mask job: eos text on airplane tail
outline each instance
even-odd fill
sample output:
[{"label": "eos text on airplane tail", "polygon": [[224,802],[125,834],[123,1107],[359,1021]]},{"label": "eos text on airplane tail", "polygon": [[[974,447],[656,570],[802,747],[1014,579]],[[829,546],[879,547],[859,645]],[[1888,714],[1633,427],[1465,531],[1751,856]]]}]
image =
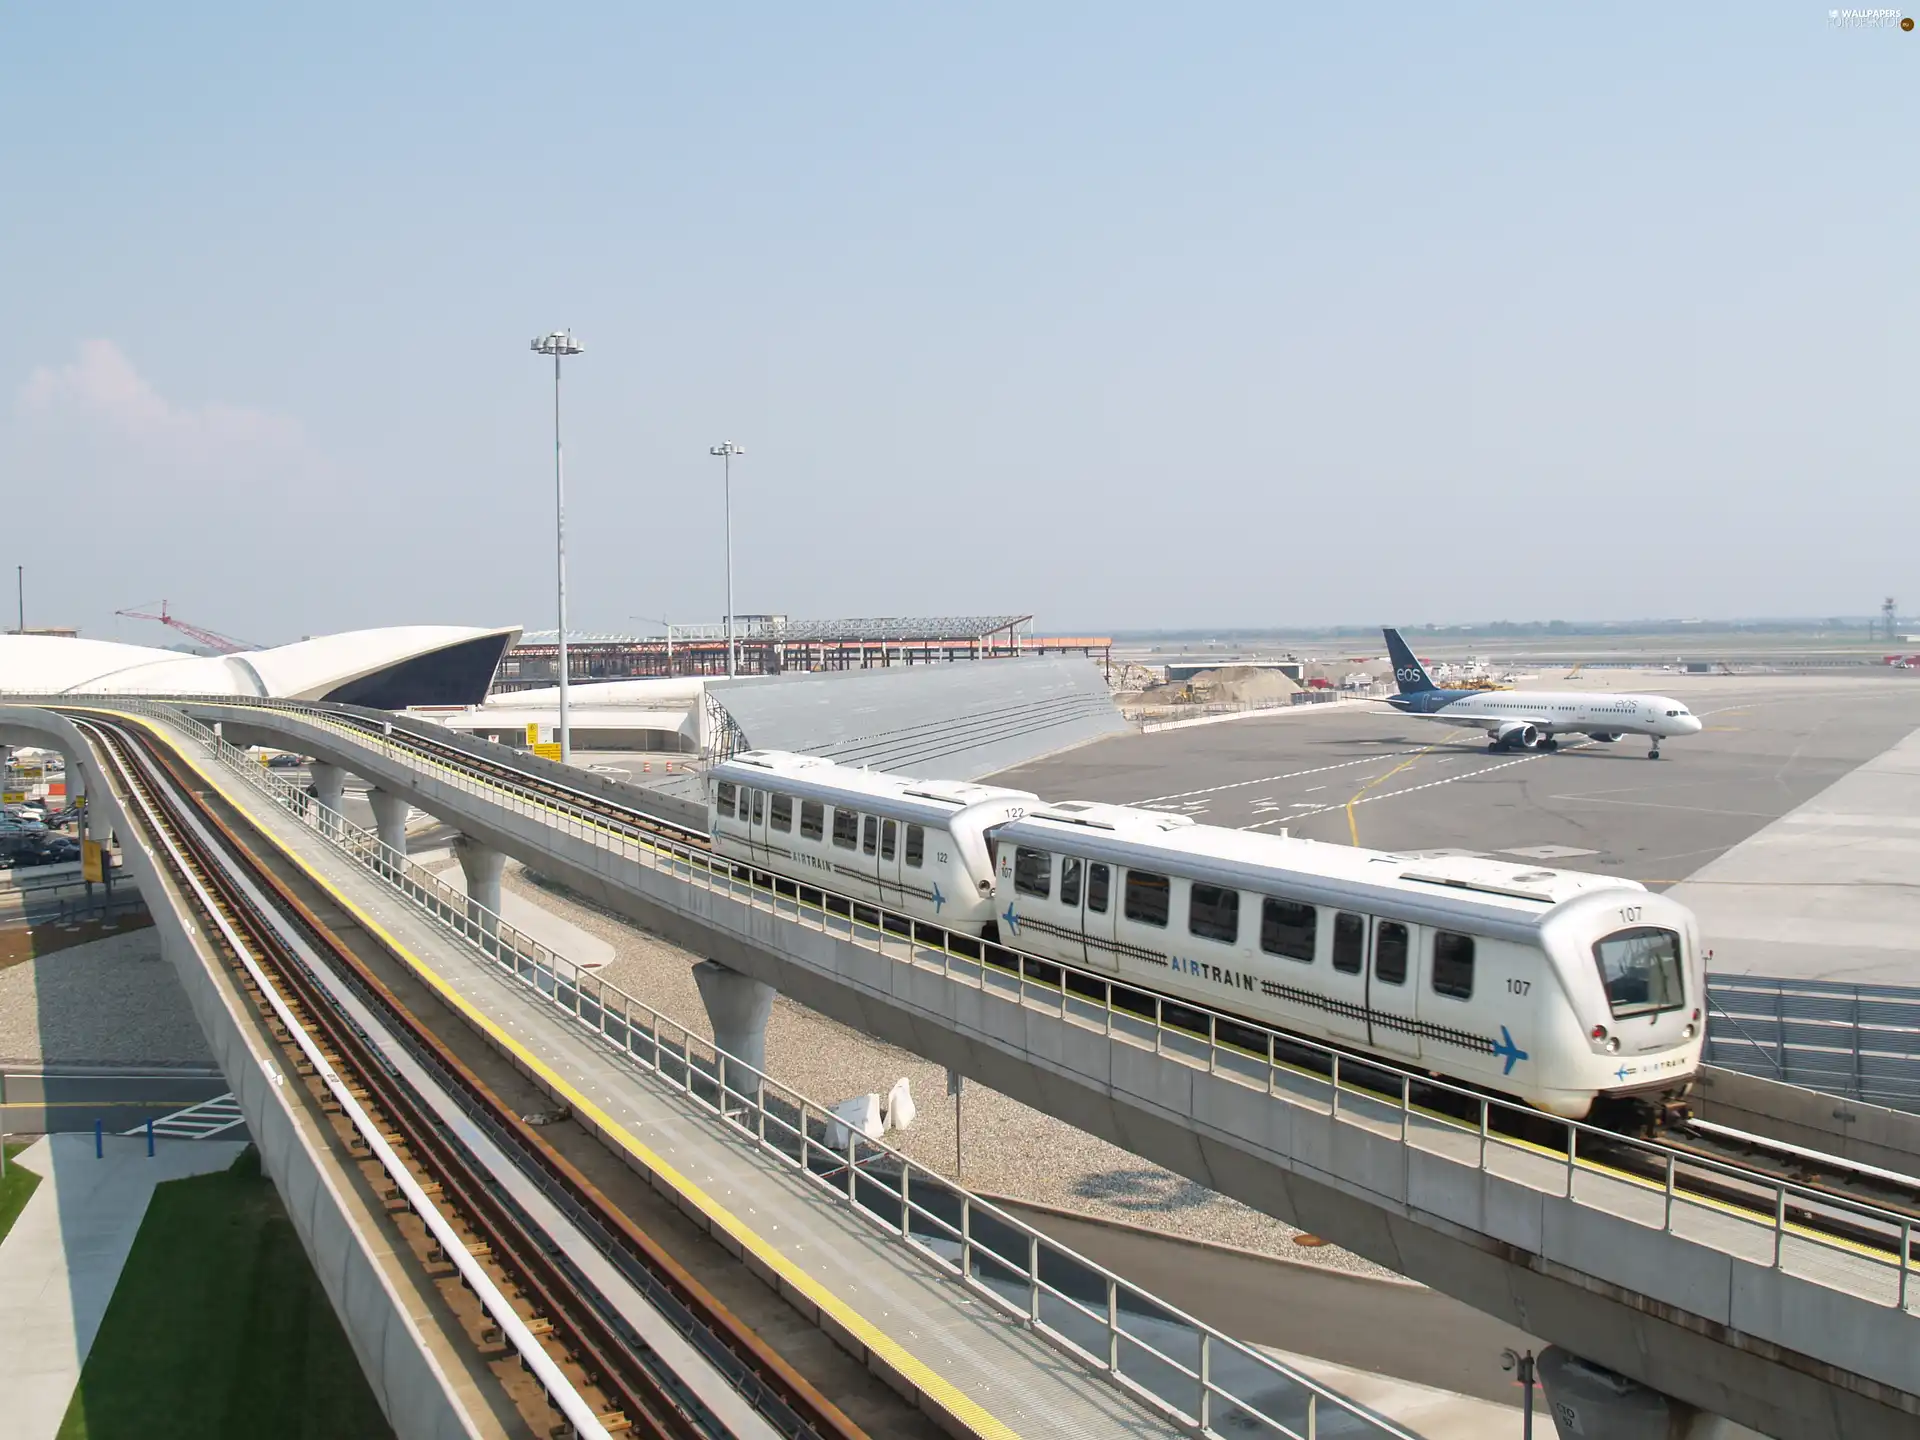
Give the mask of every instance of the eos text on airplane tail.
[{"label": "eos text on airplane tail", "polygon": [[1651,694],[1455,689],[1437,687],[1396,629],[1383,630],[1400,692],[1386,701],[1402,713],[1486,730],[1491,751],[1558,747],[1556,736],[1575,732],[1608,743],[1630,734],[1650,737],[1649,759],[1659,759],[1661,739],[1700,733],[1703,722],[1675,699]]}]

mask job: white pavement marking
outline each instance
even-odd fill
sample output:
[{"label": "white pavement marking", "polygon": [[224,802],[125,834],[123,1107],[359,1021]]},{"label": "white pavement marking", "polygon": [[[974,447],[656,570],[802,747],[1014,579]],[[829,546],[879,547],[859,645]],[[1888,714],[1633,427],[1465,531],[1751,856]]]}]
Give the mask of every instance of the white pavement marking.
[{"label": "white pavement marking", "polygon": [[1581,802],[1625,806],[1639,808],[1653,808],[1748,818],[1760,818],[1771,822],[1779,817],[1767,812],[1749,812],[1711,807],[1682,805],[1663,802],[1653,802],[1618,799],[1596,794],[1556,794],[1547,798],[1561,802]]},{"label": "white pavement marking", "polygon": [[1393,757],[1420,754],[1420,749],[1384,752],[1345,762],[1262,777],[1210,787],[1158,796],[1133,802],[1135,806],[1154,807],[1166,802],[1307,776],[1321,774],[1374,763]]},{"label": "white pavement marking", "polygon": [[[1312,818],[1320,814],[1344,811],[1350,805],[1359,805],[1410,794],[1494,773],[1518,765],[1546,758],[1557,752],[1537,751],[1511,760],[1389,792],[1379,792],[1362,795],[1349,802],[1334,803],[1283,818],[1290,823]],[[1259,829],[1280,822],[1276,819],[1257,822],[1237,828],[1247,830]],[[1588,741],[1560,747],[1562,751],[1584,748]]]},{"label": "white pavement marking", "polygon": [[57,1434],[156,1185],[160,1182],[228,1169],[245,1146],[241,1141],[156,1142],[156,1156],[148,1158],[144,1141],[109,1135],[101,1142],[105,1158],[97,1160],[91,1133],[46,1136],[15,1159],[43,1177],[0,1248],[0,1390],[5,1396],[10,1435],[17,1440],[52,1440]]}]

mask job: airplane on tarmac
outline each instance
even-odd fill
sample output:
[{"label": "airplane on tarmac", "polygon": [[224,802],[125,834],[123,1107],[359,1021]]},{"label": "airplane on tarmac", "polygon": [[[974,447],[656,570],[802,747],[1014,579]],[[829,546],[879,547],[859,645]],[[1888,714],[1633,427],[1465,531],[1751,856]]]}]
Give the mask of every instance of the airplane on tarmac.
[{"label": "airplane on tarmac", "polygon": [[1396,629],[1383,630],[1400,692],[1385,702],[1404,714],[1487,730],[1490,751],[1558,749],[1557,734],[1580,733],[1610,743],[1630,733],[1651,738],[1650,759],[1659,760],[1661,739],[1700,733],[1704,723],[1679,702],[1664,696],[1646,694],[1462,689],[1443,689],[1435,685]]}]

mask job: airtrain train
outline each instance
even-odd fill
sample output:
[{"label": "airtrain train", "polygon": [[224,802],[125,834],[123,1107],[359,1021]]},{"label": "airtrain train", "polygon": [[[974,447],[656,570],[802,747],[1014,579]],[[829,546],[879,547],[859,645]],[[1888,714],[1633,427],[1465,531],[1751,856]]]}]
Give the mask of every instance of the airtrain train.
[{"label": "airtrain train", "polygon": [[1028,792],[957,782],[921,782],[778,752],[747,752],[711,770],[710,833],[719,854],[786,877],[1192,1003],[1507,1096],[1567,1118],[1668,1118],[1683,1108],[1703,1046],[1704,961],[1695,922],[1686,908],[1629,880],[1469,857],[1413,857],[1195,824],[1189,817],[1091,802],[1046,803]]}]

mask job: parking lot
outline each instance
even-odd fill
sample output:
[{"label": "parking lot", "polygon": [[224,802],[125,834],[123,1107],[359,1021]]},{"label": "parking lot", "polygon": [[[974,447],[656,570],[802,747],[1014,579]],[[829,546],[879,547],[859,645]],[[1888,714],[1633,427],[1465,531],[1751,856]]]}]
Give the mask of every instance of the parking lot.
[{"label": "parking lot", "polygon": [[1591,671],[1575,683],[1581,688],[1670,693],[1705,718],[1704,733],[1668,743],[1659,762],[1648,761],[1646,739],[1629,737],[1608,745],[1569,736],[1557,752],[1488,753],[1485,734],[1404,716],[1381,705],[1343,704],[1107,741],[1028,765],[994,778],[1056,799],[1079,798],[1151,806],[1212,824],[1394,851],[1462,851],[1621,875],[1660,888],[1678,882],[1920,727],[1920,677],[1898,671],[1852,676],[1707,677]]}]

